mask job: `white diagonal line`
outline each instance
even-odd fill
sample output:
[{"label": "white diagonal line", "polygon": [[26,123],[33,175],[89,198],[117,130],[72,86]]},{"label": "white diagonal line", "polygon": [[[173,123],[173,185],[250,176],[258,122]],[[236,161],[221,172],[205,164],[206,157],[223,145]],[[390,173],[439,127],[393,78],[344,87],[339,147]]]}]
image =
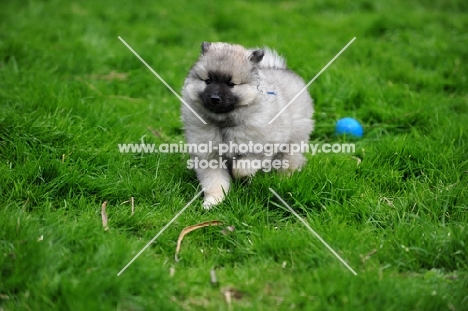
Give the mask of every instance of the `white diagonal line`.
[{"label": "white diagonal line", "polygon": [[178,93],[173,90],[170,85],[167,84],[159,75],[159,74],[154,71],[137,53],[119,36],[118,39],[136,56],[153,74],[171,91],[187,108],[199,118],[202,123],[207,124],[182,98],[178,95]]},{"label": "white diagonal line", "polygon": [[301,95],[321,74],[336,60],[353,42],[356,38],[357,37],[354,37],[334,58],[312,79],[294,98],[290,100],[288,104],[282,109],[276,115],[272,120],[270,120],[268,124],[270,124],[280,115],[293,103],[295,99]]},{"label": "white diagonal line", "polygon": [[357,273],[339,256],[322,238],[310,227],[308,223],[295,212],[272,188],[268,188],[288,209],[306,226],[323,244],[341,261],[354,275],[357,275]]},{"label": "white diagonal line", "polygon": [[199,193],[198,192],[188,204],[178,213],[170,220],[168,224],[162,228],[158,234],[149,242],[147,244],[123,269],[116,275],[119,276],[138,258],[155,240],[173,223],[189,206],[190,206],[197,197],[201,195],[201,193],[206,189],[202,189]]}]

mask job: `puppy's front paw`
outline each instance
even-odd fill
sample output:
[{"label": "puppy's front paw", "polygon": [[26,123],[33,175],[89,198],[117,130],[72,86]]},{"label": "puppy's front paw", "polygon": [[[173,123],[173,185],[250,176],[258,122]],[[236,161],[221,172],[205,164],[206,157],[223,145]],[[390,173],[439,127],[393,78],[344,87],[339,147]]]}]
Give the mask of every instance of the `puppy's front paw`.
[{"label": "puppy's front paw", "polygon": [[207,210],[213,206],[223,201],[225,197],[225,193],[229,192],[230,182],[229,170],[219,169],[216,170],[212,169],[207,170],[199,169],[197,172],[198,177],[202,186],[204,190],[204,200],[203,207]]},{"label": "puppy's front paw", "polygon": [[203,203],[203,207],[205,210],[209,210],[214,206],[220,203],[224,198],[224,196],[222,197],[210,196],[206,196]]},{"label": "puppy's front paw", "polygon": [[253,177],[256,173],[259,170],[256,168],[249,168],[233,167],[232,169],[232,173],[235,179],[241,179],[247,177]]}]

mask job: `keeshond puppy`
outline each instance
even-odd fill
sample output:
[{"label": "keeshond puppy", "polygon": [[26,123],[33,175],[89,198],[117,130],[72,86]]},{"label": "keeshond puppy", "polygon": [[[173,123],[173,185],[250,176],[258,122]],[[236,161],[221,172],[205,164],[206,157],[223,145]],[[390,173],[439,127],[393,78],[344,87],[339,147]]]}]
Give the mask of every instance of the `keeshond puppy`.
[{"label": "keeshond puppy", "polygon": [[[313,100],[305,89],[278,117],[277,115],[305,86],[304,81],[296,74],[287,68],[285,60],[275,51],[268,48],[258,49],[248,49],[238,45],[218,42],[214,43],[203,42],[200,57],[188,73],[181,93],[186,104],[182,105],[182,118],[185,128],[186,140],[189,145],[210,144],[212,150],[190,150],[190,167],[195,169],[198,178],[204,190],[204,208],[208,209],[222,201],[230,187],[231,179],[253,176],[258,170],[274,168],[288,175],[302,167],[306,161],[304,156],[299,152],[291,152],[287,149],[277,150],[273,153],[255,148],[243,149],[235,147],[243,144],[247,146],[277,146],[287,144],[307,144],[313,127]],[[207,124],[203,123],[196,114],[200,116]],[[277,119],[268,124],[276,115]],[[226,151],[226,144],[231,147]]]}]

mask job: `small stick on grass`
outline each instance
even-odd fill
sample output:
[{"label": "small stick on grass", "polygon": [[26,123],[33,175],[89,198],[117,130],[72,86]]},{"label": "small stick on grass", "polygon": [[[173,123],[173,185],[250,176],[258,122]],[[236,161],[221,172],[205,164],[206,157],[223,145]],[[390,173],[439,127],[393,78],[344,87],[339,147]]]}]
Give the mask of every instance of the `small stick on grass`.
[{"label": "small stick on grass", "polygon": [[354,156],[350,157],[354,159],[357,161],[357,165],[359,166],[362,161],[359,157]]},{"label": "small stick on grass", "polygon": [[149,129],[155,136],[160,138],[162,137],[161,133],[154,129],[155,128],[148,127],[148,131]]},{"label": "small stick on grass", "polygon": [[175,268],[174,267],[170,267],[169,273],[170,277],[173,277],[175,273]]},{"label": "small stick on grass", "polygon": [[363,264],[368,260],[375,254],[377,253],[377,249],[373,249],[373,250],[368,253],[369,254],[364,255],[360,254],[361,261]]},{"label": "small stick on grass", "polygon": [[102,224],[104,228],[104,231],[107,231],[109,229],[108,226],[108,218],[106,212],[106,207],[108,202],[107,200],[102,203],[101,215],[102,217]]},{"label": "small stick on grass", "polygon": [[241,300],[244,295],[244,293],[234,288],[230,287],[226,287],[226,288],[221,289],[221,291],[224,296],[225,300],[228,305],[229,311],[231,308],[232,299]]},{"label": "small stick on grass", "polygon": [[131,204],[131,215],[135,214],[134,213],[135,208],[134,207],[134,197],[131,197],[131,199],[123,202],[119,204],[121,205],[129,203]]},{"label": "small stick on grass", "polygon": [[229,307],[230,307],[232,301],[231,294],[232,294],[230,290],[228,289],[226,290],[223,291],[223,292],[225,300]]},{"label": "small stick on grass", "polygon": [[217,287],[219,284],[217,280],[216,274],[214,269],[213,269],[211,270],[210,271],[210,282],[213,287]]},{"label": "small stick on grass", "polygon": [[181,243],[185,235],[197,229],[209,226],[218,226],[223,224],[223,222],[218,220],[214,220],[212,221],[208,221],[204,222],[184,228],[181,232],[177,241],[177,243],[175,255],[175,261],[179,263],[178,254],[180,250],[181,244]]}]

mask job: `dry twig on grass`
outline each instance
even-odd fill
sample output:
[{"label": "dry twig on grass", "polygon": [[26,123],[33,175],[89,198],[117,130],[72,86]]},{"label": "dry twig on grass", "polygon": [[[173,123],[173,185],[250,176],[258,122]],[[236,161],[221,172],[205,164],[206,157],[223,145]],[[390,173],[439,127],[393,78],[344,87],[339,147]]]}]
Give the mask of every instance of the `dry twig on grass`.
[{"label": "dry twig on grass", "polygon": [[218,226],[223,224],[223,221],[213,220],[212,221],[208,221],[204,222],[184,228],[181,232],[178,239],[176,248],[175,257],[175,261],[179,263],[178,254],[180,250],[181,244],[181,243],[185,235],[197,229],[209,226]]},{"label": "dry twig on grass", "polygon": [[126,204],[129,203],[131,204],[131,215],[133,216],[135,210],[134,203],[134,197],[131,197],[130,200],[125,201],[120,203],[120,205]]},{"label": "dry twig on grass", "polygon": [[373,250],[368,253],[369,254],[364,255],[360,254],[361,261],[363,264],[368,260],[376,253],[377,253],[377,249],[373,249]]},{"label": "dry twig on grass", "polygon": [[155,135],[157,137],[161,138],[162,136],[160,132],[153,128],[148,126],[147,129],[151,131],[153,135]]},{"label": "dry twig on grass", "polygon": [[104,228],[105,232],[106,231],[109,229],[108,226],[108,218],[106,212],[106,207],[108,202],[107,200],[102,203],[101,215],[102,219],[102,224]]},{"label": "dry twig on grass", "polygon": [[241,300],[244,295],[244,293],[234,288],[230,287],[226,287],[221,289],[221,293],[222,293],[225,299],[225,300],[229,307],[231,306],[232,300],[233,298],[237,300]]},{"label": "dry twig on grass", "polygon": [[213,287],[217,287],[219,284],[217,280],[216,274],[214,269],[213,269],[211,270],[210,271],[210,282]]}]

